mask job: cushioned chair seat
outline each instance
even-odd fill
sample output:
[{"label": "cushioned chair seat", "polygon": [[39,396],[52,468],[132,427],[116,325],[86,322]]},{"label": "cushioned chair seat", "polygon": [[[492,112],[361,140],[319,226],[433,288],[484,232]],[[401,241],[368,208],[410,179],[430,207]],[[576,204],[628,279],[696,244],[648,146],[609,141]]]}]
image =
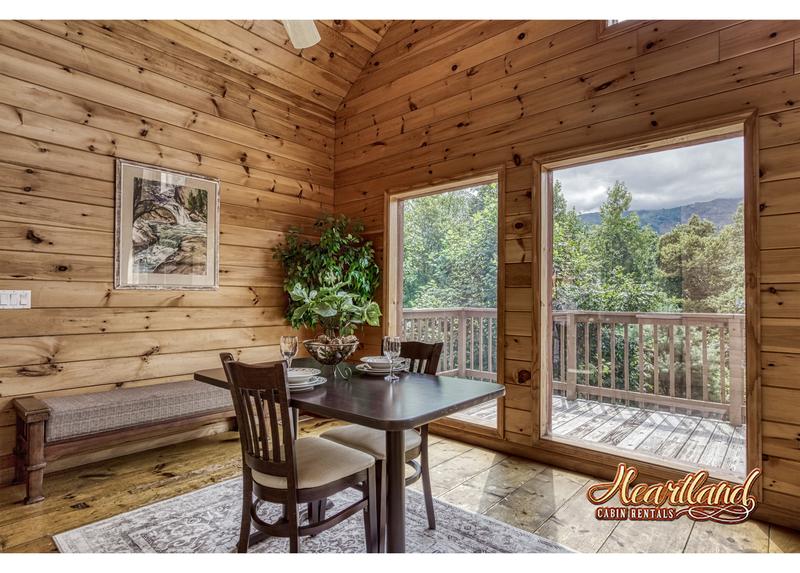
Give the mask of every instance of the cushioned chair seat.
[{"label": "cushioned chair seat", "polygon": [[[326,485],[375,465],[373,457],[355,449],[346,447],[339,444],[314,437],[308,437],[295,440],[295,455],[297,466],[297,489],[304,489]],[[261,473],[253,470],[252,475],[254,481],[266,487],[281,489],[287,489],[287,482],[286,478]]]},{"label": "cushioned chair seat", "polygon": [[189,416],[200,413],[233,408],[229,390],[190,380],[142,387],[118,389],[110,391],[41,399],[51,408],[50,418],[46,426],[46,442],[54,441]]},{"label": "cushioned chair seat", "polygon": [[[385,432],[383,431],[358,425],[349,425],[332,429],[322,434],[321,437],[365,452],[377,459],[382,460],[386,458],[385,437]],[[408,429],[405,433],[405,441],[406,451],[418,448],[421,443],[421,437],[418,431]]]}]

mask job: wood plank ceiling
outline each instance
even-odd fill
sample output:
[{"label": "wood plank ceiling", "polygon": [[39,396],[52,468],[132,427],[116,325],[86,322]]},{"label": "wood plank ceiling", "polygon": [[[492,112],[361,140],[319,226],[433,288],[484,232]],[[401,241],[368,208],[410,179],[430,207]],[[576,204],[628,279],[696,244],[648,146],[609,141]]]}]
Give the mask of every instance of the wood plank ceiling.
[{"label": "wood plank ceiling", "polygon": [[[330,110],[335,111],[371,57],[390,25],[390,21],[378,20],[315,20],[322,41],[312,47],[300,50],[293,47],[282,24],[272,20],[241,20],[232,22],[185,22],[189,26],[248,55],[269,55],[260,59],[270,68],[276,66],[314,85],[309,95],[304,88],[299,94],[321,104]],[[272,46],[278,46],[287,53],[275,52]]]}]

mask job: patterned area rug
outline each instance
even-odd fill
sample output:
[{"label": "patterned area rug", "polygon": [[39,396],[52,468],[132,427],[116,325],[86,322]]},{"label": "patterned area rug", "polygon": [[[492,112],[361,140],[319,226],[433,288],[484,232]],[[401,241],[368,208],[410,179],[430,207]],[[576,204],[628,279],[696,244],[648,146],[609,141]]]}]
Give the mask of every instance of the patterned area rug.
[{"label": "patterned area rug", "polygon": [[[221,553],[234,551],[238,535],[241,506],[241,478],[223,482],[54,536],[54,541],[61,552],[79,553]],[[419,553],[535,553],[568,552],[566,548],[554,542],[487,517],[463,510],[439,500],[434,500],[437,519],[437,530],[428,530],[423,496],[410,488],[407,492],[407,551]],[[363,518],[357,514],[318,536],[300,538],[300,552],[352,553],[365,551]],[[270,538],[250,548],[250,552],[271,553],[288,552],[288,539]],[[360,493],[349,489],[333,498],[333,513],[343,504],[358,498]],[[272,522],[280,513],[280,506],[265,503],[260,510],[261,516]]]}]

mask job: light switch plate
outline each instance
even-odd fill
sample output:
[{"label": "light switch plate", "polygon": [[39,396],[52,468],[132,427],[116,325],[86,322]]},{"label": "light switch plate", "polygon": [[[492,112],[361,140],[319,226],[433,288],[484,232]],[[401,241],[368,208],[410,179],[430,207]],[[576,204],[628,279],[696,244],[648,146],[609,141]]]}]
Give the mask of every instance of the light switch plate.
[{"label": "light switch plate", "polygon": [[31,309],[31,290],[0,290],[0,310],[15,309]]}]

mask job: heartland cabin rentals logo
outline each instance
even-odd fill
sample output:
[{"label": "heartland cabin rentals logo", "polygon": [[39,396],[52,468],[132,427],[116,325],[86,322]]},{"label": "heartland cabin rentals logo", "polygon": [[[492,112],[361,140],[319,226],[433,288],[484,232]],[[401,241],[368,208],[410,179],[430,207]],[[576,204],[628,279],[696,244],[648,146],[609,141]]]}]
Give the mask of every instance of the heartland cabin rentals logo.
[{"label": "heartland cabin rentals logo", "polygon": [[617,496],[622,507],[598,507],[595,511],[596,519],[603,520],[671,521],[685,515],[696,521],[712,521],[725,524],[744,522],[756,508],[757,501],[751,491],[762,470],[757,468],[752,470],[741,485],[723,481],[707,484],[709,473],[705,470],[689,474],[680,480],[654,484],[634,484],[639,470],[621,463],[612,482],[595,484],[587,492],[588,501],[596,505],[604,505]]}]

